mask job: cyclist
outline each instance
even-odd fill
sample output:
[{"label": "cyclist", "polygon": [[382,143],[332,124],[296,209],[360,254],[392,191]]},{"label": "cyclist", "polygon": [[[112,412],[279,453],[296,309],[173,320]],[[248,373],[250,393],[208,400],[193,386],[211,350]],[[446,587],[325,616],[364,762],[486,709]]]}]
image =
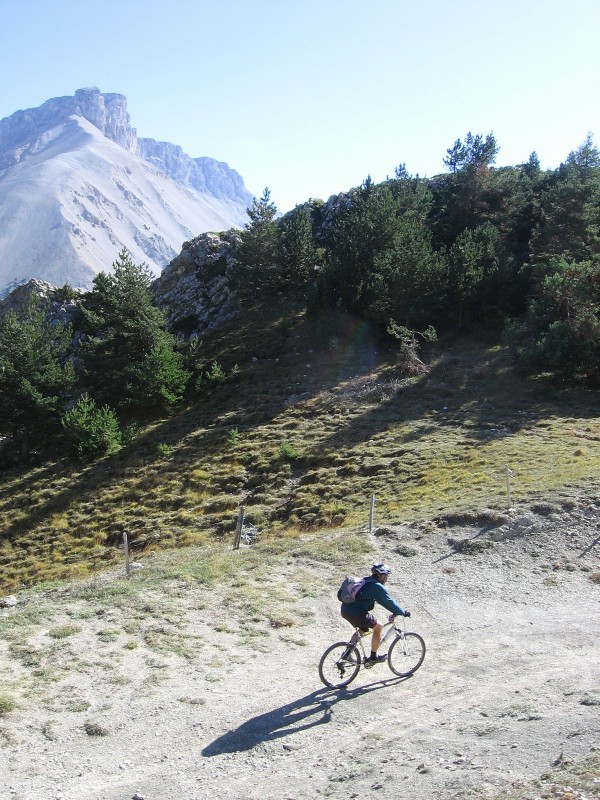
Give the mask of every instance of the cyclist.
[{"label": "cyclist", "polygon": [[[366,576],[364,586],[359,590],[353,603],[341,603],[341,616],[354,627],[366,634],[372,628],[371,652],[364,665],[369,667],[387,660],[385,655],[377,655],[377,650],[381,641],[383,624],[378,622],[374,615],[370,613],[377,603],[390,612],[389,622],[398,614],[410,618],[410,612],[405,610],[392,599],[385,588],[385,584],[391,572],[390,567],[384,563],[372,565],[371,576]],[[355,642],[358,637],[356,631],[351,641]]]}]

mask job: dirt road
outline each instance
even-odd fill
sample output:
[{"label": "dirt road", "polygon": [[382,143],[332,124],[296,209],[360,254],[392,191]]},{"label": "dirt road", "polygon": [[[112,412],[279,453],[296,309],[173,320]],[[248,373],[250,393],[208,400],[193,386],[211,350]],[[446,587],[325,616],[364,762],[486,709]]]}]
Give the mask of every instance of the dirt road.
[{"label": "dirt road", "polygon": [[[197,656],[183,659],[171,651],[153,661],[123,640],[123,620],[108,612],[83,621],[74,608],[63,612],[79,622],[80,631],[61,644],[63,658],[72,665],[67,675],[60,673],[61,648],[55,649],[56,675],[49,678],[45,695],[2,718],[0,797],[15,800],[126,800],[135,796],[151,800],[247,799],[302,800],[319,796],[338,798],[395,796],[405,799],[495,797],[504,789],[511,791],[570,762],[579,763],[600,747],[600,585],[591,578],[600,571],[597,508],[582,515],[513,519],[496,538],[480,527],[397,528],[374,538],[374,553],[395,569],[387,588],[412,612],[410,627],[424,635],[428,649],[424,665],[411,679],[396,679],[385,664],[361,672],[349,689],[332,691],[319,684],[317,662],[326,645],[350,632],[340,617],[333,587],[323,580],[323,565],[303,564],[314,576],[314,597],[300,597],[290,610],[299,624],[243,633],[229,608],[207,606],[198,589],[181,589],[181,615],[168,621],[185,642],[197,641]],[[26,645],[14,635],[0,646],[0,665],[8,678],[24,680],[24,658],[16,662],[14,653]],[[45,631],[40,619],[26,644],[34,652]],[[282,566],[280,579],[293,584],[297,564]],[[98,645],[99,625],[114,632]],[[469,539],[479,547],[456,546]]]}]

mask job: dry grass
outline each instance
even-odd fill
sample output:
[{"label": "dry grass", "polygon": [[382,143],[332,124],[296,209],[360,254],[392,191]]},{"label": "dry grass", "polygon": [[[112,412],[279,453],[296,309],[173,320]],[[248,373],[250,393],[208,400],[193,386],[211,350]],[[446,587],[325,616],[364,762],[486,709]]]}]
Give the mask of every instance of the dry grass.
[{"label": "dry grass", "polygon": [[42,582],[93,575],[122,560],[122,531],[127,530],[133,559],[153,551],[221,541],[230,545],[240,504],[245,506],[246,517],[275,548],[295,531],[321,533],[342,527],[363,527],[368,523],[370,496],[375,495],[378,524],[433,518],[453,510],[506,509],[505,467],[510,464],[513,506],[549,501],[559,505],[587,492],[593,493],[600,477],[600,428],[598,395],[584,391],[558,391],[539,381],[524,380],[513,372],[506,352],[499,347],[469,342],[440,345],[429,356],[429,371],[408,379],[398,372],[394,357],[362,322],[330,319],[326,324],[308,320],[296,310],[282,308],[234,320],[218,337],[205,339],[206,359],[220,362],[228,374],[236,363],[240,370],[225,384],[207,389],[206,395],[173,416],[147,424],[129,450],[82,468],[62,460],[4,473],[1,489],[0,594]]}]

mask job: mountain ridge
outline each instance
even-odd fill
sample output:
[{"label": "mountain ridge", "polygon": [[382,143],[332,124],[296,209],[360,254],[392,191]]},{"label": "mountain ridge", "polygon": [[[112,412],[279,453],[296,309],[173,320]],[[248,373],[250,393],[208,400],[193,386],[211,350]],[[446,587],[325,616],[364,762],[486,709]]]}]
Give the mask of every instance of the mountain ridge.
[{"label": "mountain ridge", "polygon": [[37,108],[18,111],[0,122],[0,291],[4,292],[33,277],[59,286],[67,283],[87,289],[96,273],[109,270],[119,251],[125,246],[136,260],[146,262],[156,276],[180,252],[183,242],[205,231],[242,227],[247,219],[246,210],[252,199],[240,175],[226,164],[207,157],[192,159],[179,146],[150,139],[139,139],[130,119],[123,94],[102,94],[96,87],[78,90],[73,97],[53,98]]}]

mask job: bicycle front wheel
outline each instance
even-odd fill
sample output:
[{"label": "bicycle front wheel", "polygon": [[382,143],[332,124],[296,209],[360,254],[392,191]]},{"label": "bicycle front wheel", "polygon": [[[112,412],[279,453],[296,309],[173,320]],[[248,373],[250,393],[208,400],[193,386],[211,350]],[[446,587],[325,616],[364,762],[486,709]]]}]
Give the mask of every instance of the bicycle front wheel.
[{"label": "bicycle front wheel", "polygon": [[332,645],[323,653],[319,665],[319,676],[325,685],[332,688],[340,688],[349,684],[356,676],[360,668],[361,658],[359,651],[355,646],[346,642],[339,642]]},{"label": "bicycle front wheel", "polygon": [[388,664],[392,672],[401,677],[406,677],[412,675],[421,665],[424,659],[426,650],[424,639],[419,634],[412,632],[408,632],[402,636],[398,636],[391,645],[388,654]]}]

